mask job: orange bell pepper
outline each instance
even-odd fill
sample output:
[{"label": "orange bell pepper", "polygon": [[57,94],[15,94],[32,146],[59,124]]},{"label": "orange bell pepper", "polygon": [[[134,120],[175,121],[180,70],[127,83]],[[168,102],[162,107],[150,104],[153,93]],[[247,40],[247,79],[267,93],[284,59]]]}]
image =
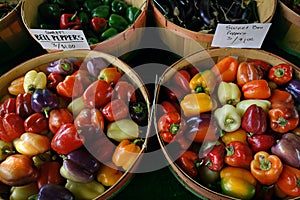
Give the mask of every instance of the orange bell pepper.
[{"label": "orange bell pepper", "polygon": [[223,144],[227,145],[234,141],[239,141],[243,143],[247,144],[247,132],[241,128],[238,129],[238,130],[231,132],[225,132],[224,134],[221,138],[221,140],[225,143]]},{"label": "orange bell pepper", "polygon": [[132,142],[129,140],[125,139],[121,141],[116,148],[112,157],[112,161],[116,166],[121,167],[125,170],[127,170],[131,168],[138,156],[141,150],[141,148],[136,144],[142,140],[138,139],[137,139]]},{"label": "orange bell pepper", "polygon": [[238,64],[238,60],[233,57],[228,56],[219,61],[213,66],[211,70],[212,70],[219,81],[232,82],[236,79],[237,72],[239,63]]},{"label": "orange bell pepper", "polygon": [[74,97],[78,97],[82,95],[84,91],[84,89],[82,83],[77,79],[75,75],[67,75],[64,80],[57,85],[56,88],[58,94],[69,99],[71,99]]},{"label": "orange bell pepper", "polygon": [[114,164],[108,163],[110,164],[104,165],[104,164],[100,166],[99,171],[97,173],[97,181],[101,183],[102,185],[107,186],[111,186],[113,185],[122,177],[123,173],[114,166],[110,166]]},{"label": "orange bell pepper", "polygon": [[281,173],[283,169],[283,165],[279,157],[275,155],[268,155],[270,154],[264,151],[259,151],[254,155],[254,159],[251,161],[250,168],[252,175],[261,183],[267,185],[271,185],[277,182]]},{"label": "orange bell pepper", "polygon": [[263,79],[259,79],[261,80],[253,80],[246,83],[242,86],[242,91],[245,99],[268,99],[271,95],[271,90],[269,86],[267,81]]},{"label": "orange bell pepper", "polygon": [[237,85],[241,87],[246,83],[250,81],[255,80],[263,79],[265,72],[261,67],[252,62],[246,61],[244,61],[239,64],[237,72],[237,78],[236,76],[237,81]]},{"label": "orange bell pepper", "polygon": [[292,167],[288,165],[283,165],[283,170],[277,182],[276,181],[276,186],[280,188],[283,192],[291,196],[298,197],[300,196],[300,189],[299,185],[300,179],[300,170],[296,168]]},{"label": "orange bell pepper", "polygon": [[16,95],[20,94],[24,94],[25,92],[23,85],[24,81],[24,78],[26,77],[23,76],[18,78],[14,80],[13,80],[8,88],[9,95],[10,94],[18,96]]},{"label": "orange bell pepper", "polygon": [[275,90],[272,90],[270,98],[268,99],[271,103],[271,107],[274,108],[279,104],[285,104],[285,106],[290,105],[294,105],[294,101],[292,95],[288,92],[283,90],[277,89],[273,89]]}]

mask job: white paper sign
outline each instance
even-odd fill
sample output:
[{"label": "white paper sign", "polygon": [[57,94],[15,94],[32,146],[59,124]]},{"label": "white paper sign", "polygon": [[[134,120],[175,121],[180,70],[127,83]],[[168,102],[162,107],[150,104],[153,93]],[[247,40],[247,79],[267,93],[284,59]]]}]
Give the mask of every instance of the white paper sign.
[{"label": "white paper sign", "polygon": [[250,24],[218,24],[211,46],[220,47],[244,48],[260,48],[271,25],[271,23],[254,23]]},{"label": "white paper sign", "polygon": [[31,33],[33,34],[40,44],[44,49],[59,50],[65,50],[84,49],[90,49],[90,47],[88,43],[82,30],[54,30],[34,29],[30,29]]}]

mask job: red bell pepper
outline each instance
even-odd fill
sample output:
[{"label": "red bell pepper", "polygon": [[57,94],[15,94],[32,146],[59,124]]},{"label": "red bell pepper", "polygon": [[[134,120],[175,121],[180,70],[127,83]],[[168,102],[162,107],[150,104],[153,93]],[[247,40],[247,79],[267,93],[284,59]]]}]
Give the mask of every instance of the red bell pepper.
[{"label": "red bell pepper", "polygon": [[99,109],[91,108],[84,108],[84,109],[80,111],[80,112],[76,117],[74,121],[74,123],[76,127],[79,131],[88,132],[86,131],[92,130],[90,131],[104,130],[104,118],[100,110]]},{"label": "red bell pepper", "polygon": [[288,165],[283,165],[283,169],[281,174],[277,182],[276,181],[276,186],[278,186],[284,193],[294,197],[299,197],[300,195],[300,189],[299,185],[300,179],[300,170],[296,168],[292,167]]},{"label": "red bell pepper", "polygon": [[178,165],[180,166],[183,171],[187,173],[190,177],[195,178],[198,174],[198,169],[201,164],[200,158],[199,157],[195,152],[188,150],[184,152],[183,153],[177,160],[176,159]]},{"label": "red bell pepper", "polygon": [[9,113],[7,114],[6,114],[2,117],[0,117],[0,139],[6,142],[10,142],[17,138],[19,138],[25,131],[24,126],[24,122],[23,120],[18,114],[14,113]]},{"label": "red bell pepper", "polygon": [[239,141],[234,141],[227,145],[226,148],[225,163],[231,166],[238,167],[245,167],[249,166],[252,160],[252,151],[250,147],[246,144]]},{"label": "red bell pepper", "polygon": [[60,127],[62,125],[68,123],[72,123],[73,121],[73,116],[69,111],[67,108],[55,108],[57,109],[52,109],[49,114],[49,128],[51,132],[55,134]]},{"label": "red bell pepper", "polygon": [[242,86],[242,91],[245,99],[268,99],[271,95],[271,90],[269,86],[267,81],[263,79],[258,79],[260,80],[253,80],[246,83]]},{"label": "red bell pepper", "polygon": [[56,184],[60,185],[64,183],[64,178],[61,176],[60,171],[61,164],[59,162],[55,161],[49,161],[51,162],[46,162],[40,166],[39,173],[39,175],[37,179],[38,188],[40,189],[43,185],[48,184]]},{"label": "red bell pepper", "polygon": [[[74,76],[75,76],[76,81],[76,85],[77,83],[83,86],[83,88],[87,88],[92,82],[92,80],[91,80],[89,72],[86,70],[81,69],[76,71],[71,75]],[[77,86],[78,85],[74,86],[77,87]]]},{"label": "red bell pepper", "polygon": [[41,113],[34,113],[25,119],[24,123],[24,127],[26,132],[37,133],[46,133],[48,130],[48,119]]},{"label": "red bell pepper", "polygon": [[60,96],[65,97],[68,99],[70,99],[81,96],[83,94],[84,90],[83,86],[76,78],[76,76],[72,75],[67,75],[64,80],[58,84],[56,88],[57,92]]},{"label": "red bell pepper", "polygon": [[157,110],[158,113],[157,114],[158,116],[162,116],[164,114],[172,112],[179,112],[180,110],[179,106],[177,103],[177,107],[175,102],[172,102],[165,100],[163,101],[156,106],[160,106],[159,107]]},{"label": "red bell pepper", "polygon": [[128,106],[123,100],[119,99],[116,99],[109,102],[103,107],[102,112],[103,116],[110,122],[115,121],[126,118],[128,116],[129,110]]},{"label": "red bell pepper", "polygon": [[24,94],[19,94],[16,98],[16,113],[21,116],[22,119],[24,120],[29,116],[34,113],[34,111],[31,106],[31,103],[32,93],[22,93]]},{"label": "red bell pepper", "polygon": [[271,97],[268,99],[271,103],[271,107],[273,108],[277,107],[278,104],[285,104],[285,106],[287,106],[294,105],[294,101],[292,95],[288,92],[284,90],[277,89],[273,89],[271,93]]},{"label": "red bell pepper", "polygon": [[112,86],[107,83],[106,81],[102,80],[97,80],[90,84],[90,85],[85,91],[82,96],[82,99],[83,101],[88,107],[93,108],[99,108],[107,104],[111,99],[113,95],[114,90]]},{"label": "red bell pepper", "polygon": [[63,154],[65,155],[81,147],[84,143],[84,138],[81,136],[79,134],[74,124],[70,123],[66,123],[68,124],[63,124],[57,131],[53,137],[51,141],[51,148],[56,152],[59,154]]},{"label": "red bell pepper", "polygon": [[204,161],[205,165],[210,169],[214,171],[219,171],[223,168],[224,164],[225,152],[226,152],[225,147],[222,143],[215,145],[207,155],[205,156]]},{"label": "red bell pepper", "polygon": [[276,144],[276,142],[274,134],[262,134],[258,135],[249,135],[247,138],[247,140],[250,146],[254,153],[255,152],[262,151],[266,151],[270,150],[270,148]]},{"label": "red bell pepper", "polygon": [[159,133],[161,136],[163,141],[169,143],[173,141],[176,135],[181,134],[185,129],[186,124],[185,120],[181,118],[180,114],[177,112],[170,112],[172,113],[167,113],[161,116],[158,121],[157,124]]},{"label": "red bell pepper", "polygon": [[191,80],[191,76],[187,70],[183,69],[178,71],[174,74],[174,75],[173,79],[176,85],[185,92],[187,93],[191,91],[189,84],[190,80]]},{"label": "red bell pepper", "polygon": [[242,122],[241,124],[242,128],[251,134],[264,134],[267,129],[267,116],[265,112],[262,107],[255,105],[257,104],[251,104],[246,110],[242,118]]},{"label": "red bell pepper", "polygon": [[126,81],[120,81],[122,80],[118,81],[114,87],[114,95],[117,99],[121,99],[125,102],[136,102],[136,97],[135,90],[134,86],[130,83]]},{"label": "red bell pepper", "polygon": [[98,79],[106,81],[108,84],[114,86],[118,82],[121,77],[121,73],[119,71],[117,67],[109,67],[102,69],[99,74]]},{"label": "red bell pepper", "polygon": [[290,81],[293,77],[293,70],[292,66],[291,66],[287,64],[283,63],[272,67],[269,71],[268,75],[268,79],[271,81],[272,81],[278,85],[282,85],[285,84]]},{"label": "red bell pepper", "polygon": [[107,27],[107,20],[106,22],[105,18],[97,17],[93,17],[90,22],[90,26],[92,30],[96,33],[99,33],[104,31]]},{"label": "red bell pepper", "polygon": [[257,66],[259,67],[266,72],[272,67],[270,64],[265,61],[258,59],[253,59],[248,61],[248,62],[252,63]]},{"label": "red bell pepper", "polygon": [[15,113],[16,111],[16,99],[11,97],[12,98],[7,98],[0,106],[0,117],[2,117],[6,114],[11,113]]},{"label": "red bell pepper", "polygon": [[81,22],[78,16],[77,17],[77,12],[73,13],[75,14],[70,14],[66,13],[62,14],[60,18],[60,28],[63,29],[79,29],[77,28],[81,27]]},{"label": "red bell pepper", "polygon": [[62,75],[57,72],[51,72],[47,77],[47,86],[46,86],[47,88],[52,90],[56,90],[56,85],[57,87],[58,83],[62,82],[64,78]]}]

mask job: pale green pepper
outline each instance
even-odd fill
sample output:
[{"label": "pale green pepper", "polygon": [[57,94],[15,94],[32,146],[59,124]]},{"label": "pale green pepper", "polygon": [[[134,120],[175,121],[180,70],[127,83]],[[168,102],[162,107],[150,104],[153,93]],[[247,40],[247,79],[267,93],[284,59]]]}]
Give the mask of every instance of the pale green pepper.
[{"label": "pale green pepper", "polygon": [[46,87],[47,81],[47,77],[45,73],[43,72],[38,72],[35,70],[30,70],[25,74],[23,86],[24,87],[24,91],[27,92],[33,93],[36,89],[45,89]]},{"label": "pale green pepper", "polygon": [[28,199],[28,197],[29,197],[37,193],[38,193],[38,187],[36,182],[34,182],[21,186],[13,186],[10,191],[11,193],[9,199],[10,200],[17,200]]},{"label": "pale green pepper", "polygon": [[82,97],[79,97],[74,99],[68,104],[67,109],[74,115],[76,116],[87,106],[83,103],[82,98]]},{"label": "pale green pepper", "polygon": [[6,160],[5,159],[5,158],[12,154],[13,152],[14,154],[13,146],[12,142],[5,142],[2,140],[0,140],[0,161]]},{"label": "pale green pepper", "polygon": [[107,136],[112,139],[116,141],[120,142],[125,139],[132,140],[132,139],[136,139],[139,135],[139,128],[137,124],[132,120],[128,119],[122,119],[108,124],[107,129]]},{"label": "pale green pepper", "polygon": [[230,82],[226,82],[222,81],[219,85],[218,88],[218,92],[217,90],[219,102],[223,105],[228,104],[232,105],[236,105],[239,101],[240,103],[241,93],[241,92],[237,84]]},{"label": "pale green pepper", "polygon": [[268,113],[268,112],[271,107],[271,102],[267,100],[255,99],[246,99],[248,100],[243,100],[239,102],[236,106],[237,112],[241,115],[239,116],[243,116],[245,112],[250,105],[255,104],[260,107],[262,107],[265,112]]},{"label": "pale green pepper", "polygon": [[105,187],[100,183],[96,181],[95,180],[88,183],[82,183],[76,182],[69,180],[68,179],[65,185],[65,188],[72,192],[75,197],[76,200],[89,200],[94,199],[101,195],[105,190]]},{"label": "pale green pepper", "polygon": [[231,132],[235,131],[240,128],[241,124],[241,117],[238,113],[236,108],[232,105],[226,104],[221,107],[216,109],[214,113],[214,117],[215,117],[217,122],[219,126],[222,130],[227,132]]}]

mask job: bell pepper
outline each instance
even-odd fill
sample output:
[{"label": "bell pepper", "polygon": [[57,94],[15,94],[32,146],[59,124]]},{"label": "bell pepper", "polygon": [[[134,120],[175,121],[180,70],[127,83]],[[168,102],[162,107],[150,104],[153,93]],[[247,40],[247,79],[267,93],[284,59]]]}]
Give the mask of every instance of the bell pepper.
[{"label": "bell pepper", "polygon": [[204,93],[200,93],[194,94],[196,93],[192,93],[184,96],[183,100],[180,103],[181,109],[182,109],[185,116],[188,117],[189,117],[201,114],[202,113],[211,111],[215,109],[217,104],[214,98],[211,98],[208,94]]},{"label": "bell pepper", "polygon": [[239,141],[243,143],[247,143],[247,133],[244,129],[240,128],[235,131],[231,132],[225,132],[221,137],[222,142],[226,145],[227,145],[232,142],[235,141]]},{"label": "bell pepper", "polygon": [[220,178],[220,172],[218,171],[213,171],[210,169],[205,165],[201,165],[198,170],[199,183],[208,188],[216,191],[218,190],[219,192],[220,188],[219,184]]},{"label": "bell pepper", "polygon": [[74,124],[70,123],[66,123],[68,124],[63,124],[57,131],[53,137],[51,141],[51,148],[56,152],[59,154],[67,154],[79,148],[83,145],[84,141],[84,140],[79,134]]},{"label": "bell pepper", "polygon": [[227,166],[227,167],[223,168],[220,173],[221,181],[221,185],[222,193],[229,196],[241,199],[251,199],[254,197],[255,193],[255,187],[257,183],[256,180],[250,172],[250,171],[244,168]]},{"label": "bell pepper", "polygon": [[125,102],[136,102],[136,98],[135,89],[133,85],[127,81],[124,81],[120,80],[115,84],[114,89],[114,95],[117,99],[121,99]]},{"label": "bell pepper", "polygon": [[57,86],[59,82],[63,81],[64,79],[63,75],[62,75],[57,72],[51,72],[47,77],[47,83],[46,87],[51,90],[55,91],[56,90],[56,86]]},{"label": "bell pepper", "polygon": [[49,161],[51,162],[46,162],[40,166],[39,171],[39,175],[37,179],[37,185],[40,190],[45,184],[54,184],[61,185],[64,183],[64,179],[63,178],[60,174],[60,170],[61,164],[57,161]]},{"label": "bell pepper", "polygon": [[101,183],[103,185],[107,187],[113,186],[114,184],[118,182],[123,175],[123,172],[119,170],[114,166],[115,167],[109,167],[114,164],[113,163],[110,163],[106,164],[102,164],[99,169],[97,173],[97,181]]},{"label": "bell pepper", "polygon": [[201,163],[201,161],[198,155],[194,152],[190,150],[185,150],[187,151],[184,151],[176,161],[176,162],[182,170],[190,176],[190,177],[195,178],[197,177],[198,173],[198,168],[200,167]]},{"label": "bell pepper", "polygon": [[299,103],[300,101],[300,80],[296,79],[292,79],[289,83],[286,84],[285,89],[288,92],[292,95],[295,101]]},{"label": "bell pepper", "polygon": [[77,15],[77,11],[74,13],[70,13],[72,14],[66,13],[62,14],[60,18],[60,28],[63,29],[77,29],[81,28],[81,22],[78,16]]},{"label": "bell pepper", "polygon": [[123,119],[109,123],[107,126],[107,137],[108,137],[116,141],[120,142],[125,139],[131,140],[132,139],[136,139],[139,135],[139,127],[133,120],[129,119],[125,118],[127,119]]},{"label": "bell pepper", "polygon": [[110,13],[110,6],[106,5],[100,5],[98,6],[91,11],[91,14],[92,18],[97,17],[107,19]]},{"label": "bell pepper", "polygon": [[291,66],[287,64],[283,63],[272,67],[271,68],[268,73],[268,78],[271,82],[272,81],[278,85],[283,85],[289,82],[293,77],[293,70],[292,66]]},{"label": "bell pepper", "polygon": [[101,57],[94,57],[96,58],[92,58],[87,61],[86,66],[89,73],[92,77],[97,78],[101,70],[109,66],[110,63],[105,59]]},{"label": "bell pepper", "polygon": [[147,104],[141,101],[137,101],[139,102],[129,102],[129,114],[130,118],[140,126],[147,126],[148,124],[149,119],[148,118],[148,109]]},{"label": "bell pepper", "polygon": [[233,57],[227,56],[229,57],[225,57],[216,63],[211,69],[214,73],[217,78],[217,80],[221,81],[230,82],[234,82],[236,78],[238,67],[239,64],[237,59]]},{"label": "bell pepper", "polygon": [[16,113],[21,116],[22,119],[24,120],[32,114],[34,113],[34,111],[31,106],[31,102],[32,94],[30,93],[22,93],[24,94],[19,94],[16,98],[15,106],[16,110]]},{"label": "bell pepper", "polygon": [[260,107],[263,108],[263,109],[267,114],[268,112],[271,107],[271,102],[267,100],[253,99],[246,99],[248,100],[243,100],[239,102],[236,106],[237,112],[241,115],[239,116],[243,116],[248,107],[252,105],[253,104],[255,104]]},{"label": "bell pepper", "polygon": [[50,65],[46,67],[47,72],[51,73],[54,72],[63,75],[69,75],[73,73],[75,69],[74,68],[73,63],[74,62],[67,58],[63,58],[54,61],[50,63]]},{"label": "bell pepper", "polygon": [[242,89],[243,95],[245,99],[268,99],[271,95],[271,90],[269,86],[267,81],[263,79],[259,79],[261,80],[253,80],[246,83],[242,86]]},{"label": "bell pepper", "polygon": [[16,113],[16,98],[9,97],[11,98],[7,98],[1,105],[0,103],[0,115],[2,118],[5,114],[12,113]]},{"label": "bell pepper", "polygon": [[91,83],[91,84],[84,92],[82,96],[82,99],[83,101],[88,107],[93,108],[99,108],[102,106],[103,106],[110,101],[112,96],[113,96],[114,91],[113,87],[103,80],[98,80]]},{"label": "bell pepper", "polygon": [[110,27],[108,28],[101,33],[100,38],[102,41],[103,41],[112,37],[118,34],[119,33],[117,29],[112,27]]},{"label": "bell pepper", "polygon": [[134,6],[128,6],[126,10],[126,19],[128,20],[129,24],[130,24],[134,23],[138,16],[140,15],[141,11],[140,9]]},{"label": "bell pepper", "polygon": [[7,157],[4,161],[0,163],[0,181],[10,186],[19,186],[27,184],[32,182],[36,180],[38,175],[37,169],[33,166],[33,162],[32,161],[28,156],[20,154],[15,154]]},{"label": "bell pepper", "polygon": [[108,20],[108,22],[109,26],[114,28],[118,30],[118,32],[122,32],[123,31],[127,28],[129,24],[125,18],[122,16],[114,13],[112,14],[111,14]]},{"label": "bell pepper", "polygon": [[237,109],[232,105],[226,104],[221,107],[216,109],[214,113],[214,117],[215,117],[218,124],[221,129],[227,132],[231,132],[235,131],[240,128],[241,124],[241,116],[237,113]]},{"label": "bell pepper", "polygon": [[266,71],[261,68],[260,66],[256,65],[252,62],[246,61],[242,62],[241,62],[238,67],[236,80],[239,87],[241,87],[246,83],[253,80],[258,80],[263,79],[264,75],[265,75]]},{"label": "bell pepper", "polygon": [[71,200],[75,200],[75,198],[71,191],[69,191],[69,189],[61,185],[48,183],[48,184],[43,185],[40,189],[37,195],[37,200],[48,199],[62,199],[67,200],[65,199]]},{"label": "bell pepper", "polygon": [[281,133],[285,133],[292,130],[298,126],[299,122],[299,117],[298,112],[295,106],[288,106],[288,107],[284,104],[280,104],[282,105],[279,105],[275,108],[270,109],[268,114],[270,121],[270,126],[273,131]]},{"label": "bell pepper", "polygon": [[163,141],[169,143],[173,141],[176,136],[180,134],[185,130],[186,124],[185,120],[182,118],[178,112],[170,112],[172,113],[167,113],[161,116],[158,121],[157,123],[158,131]]},{"label": "bell pepper", "polygon": [[43,153],[50,150],[50,140],[47,136],[34,133],[25,132],[18,138],[13,141],[14,146],[17,151],[18,152],[24,155],[31,156],[32,156]]},{"label": "bell pepper", "polygon": [[218,127],[213,117],[210,113],[205,113],[198,116],[190,117],[190,118],[186,120],[186,128],[184,132],[185,137],[189,139],[190,141],[202,143],[203,142],[213,142],[217,141],[219,137],[218,132]]},{"label": "bell pepper", "polygon": [[74,117],[78,115],[86,106],[83,102],[82,97],[78,97],[73,99],[72,100],[67,106],[67,109],[72,113]]},{"label": "bell pepper", "polygon": [[250,59],[252,60],[248,60],[248,62],[252,63],[263,70],[265,72],[266,72],[272,67],[271,64],[263,60],[259,59]]},{"label": "bell pepper", "polygon": [[11,193],[9,197],[10,200],[28,199],[30,199],[31,196],[37,194],[38,192],[38,188],[36,182],[33,182],[28,184],[20,186],[13,186],[10,191]]},{"label": "bell pepper", "polygon": [[56,108],[51,110],[49,114],[48,122],[50,131],[55,134],[60,127],[62,125],[68,123],[72,123],[73,121],[73,115],[69,112],[67,108],[61,107],[63,108]]},{"label": "bell pepper", "polygon": [[107,27],[107,23],[105,19],[106,18],[97,17],[93,17],[90,22],[90,26],[93,32],[94,31],[96,33],[100,33],[104,31],[104,29],[105,31]]},{"label": "bell pepper", "polygon": [[229,165],[231,166],[238,167],[245,167],[249,166],[252,160],[252,151],[250,147],[246,144],[238,141],[234,141],[232,142],[226,146],[226,153],[224,162]]},{"label": "bell pepper", "polygon": [[117,67],[107,67],[109,68],[105,68],[101,70],[98,76],[99,81],[100,80],[104,80],[109,84],[114,86],[118,82],[121,77],[121,73],[119,72]]},{"label": "bell pepper", "polygon": [[82,27],[83,30],[88,29],[89,23],[90,21],[88,13],[85,11],[80,11],[78,15],[79,19],[81,23]]},{"label": "bell pepper", "polygon": [[86,183],[93,181],[99,168],[99,163],[90,152],[83,148],[81,148],[76,150],[69,153],[63,161],[63,164],[60,169],[60,173],[63,177],[67,179],[75,182]]},{"label": "bell pepper", "polygon": [[68,99],[70,99],[78,97],[82,95],[84,91],[83,85],[76,79],[76,76],[72,75],[67,75],[64,80],[59,83],[58,84],[56,88],[57,92],[60,96],[65,97]]},{"label": "bell pepper", "polygon": [[267,185],[271,185],[277,182],[278,179],[283,169],[283,165],[279,157],[275,155],[268,155],[270,154],[264,151],[260,151],[256,153],[255,152],[254,158],[251,162],[250,167],[251,172],[254,177],[261,183]]},{"label": "bell pepper", "polygon": [[4,160],[10,155],[14,153],[14,150],[12,142],[5,142],[2,140],[0,140],[0,162]]},{"label": "bell pepper", "polygon": [[185,91],[187,93],[191,91],[189,84],[191,79],[191,76],[189,72],[185,69],[182,69],[176,72],[175,73],[173,77],[173,80],[176,85],[181,89]]},{"label": "bell pepper", "polygon": [[300,143],[300,136],[298,136],[292,133],[285,133],[281,138],[271,149],[272,154],[277,155],[282,161],[283,162],[293,167],[298,168],[300,167],[300,154],[295,152],[300,152],[299,141]]},{"label": "bell pepper", "polygon": [[18,94],[22,94],[25,93],[24,86],[23,88],[24,78],[26,77],[22,76],[18,78],[17,78],[11,82],[9,86],[8,85],[8,90],[9,94],[17,96]]},{"label": "bell pepper", "polygon": [[47,77],[45,73],[43,72],[38,72],[35,70],[30,70],[25,74],[23,86],[24,87],[24,91],[27,92],[33,93],[36,89],[45,89],[46,87],[47,81]]},{"label": "bell pepper", "polygon": [[100,110],[99,109],[91,108],[93,109],[87,108],[85,108],[81,110],[81,111],[76,117],[74,120],[74,124],[77,129],[77,130],[85,132],[94,131],[104,130],[104,118]]},{"label": "bell pepper", "polygon": [[36,112],[40,112],[44,113],[47,118],[49,117],[49,113],[51,109],[57,108],[59,105],[59,101],[58,96],[54,93],[47,89],[36,89],[32,95],[31,102],[31,108]]},{"label": "bell pepper", "polygon": [[172,84],[168,85],[167,87],[163,86],[161,88],[161,93],[164,93],[167,98],[168,96],[168,100],[173,101],[171,102],[176,102],[181,101],[184,96],[185,96],[185,92],[174,85],[170,85]]},{"label": "bell pepper", "polygon": [[65,185],[65,188],[71,192],[75,197],[75,199],[87,200],[91,199],[95,199],[99,196],[105,191],[105,187],[100,183],[94,180],[88,183],[81,183],[72,181],[68,179]]},{"label": "bell pepper", "polygon": [[40,16],[45,22],[53,24],[54,23],[59,22],[60,17],[62,13],[62,10],[58,4],[54,3],[44,2],[38,6],[38,12]]},{"label": "bell pepper", "polygon": [[242,117],[242,121],[241,124],[242,128],[251,134],[262,134],[266,132],[267,128],[267,116],[263,109],[255,104],[253,104],[249,106]]},{"label": "bell pepper", "polygon": [[4,141],[5,142],[11,142],[15,139],[20,137],[24,132],[25,131],[24,126],[24,122],[21,117],[18,114],[14,113],[7,113],[9,114],[5,114],[4,117],[0,117],[0,139]]},{"label": "bell pepper", "polygon": [[262,134],[260,135],[249,135],[247,138],[248,143],[250,146],[253,152],[264,151],[269,151],[273,145],[274,146],[276,143],[274,134]]},{"label": "bell pepper", "polygon": [[48,120],[45,116],[40,113],[33,113],[33,114],[29,116],[29,117],[25,119],[24,124],[24,128],[26,132],[37,133],[44,134],[48,132]]},{"label": "bell pepper", "polygon": [[283,169],[279,178],[277,182],[276,181],[276,186],[277,186],[285,193],[291,196],[295,197],[299,197],[300,195],[300,189],[299,185],[300,179],[300,170],[298,169],[285,164],[283,165]]},{"label": "bell pepper", "polygon": [[83,4],[83,8],[89,12],[91,12],[93,9],[102,4],[103,3],[97,0],[85,0]]},{"label": "bell pepper", "polygon": [[209,94],[213,93],[214,90],[216,85],[216,78],[214,73],[210,70],[206,70],[202,72],[200,72],[192,77],[189,83],[190,87],[190,89],[196,93],[204,93]]},{"label": "bell pepper", "polygon": [[217,143],[207,154],[204,158],[204,162],[206,166],[210,169],[214,171],[219,171],[223,168],[224,164],[225,152],[225,146],[221,143]]},{"label": "bell pepper", "polygon": [[166,113],[173,112],[177,112],[181,111],[178,109],[180,109],[178,104],[174,102],[166,101],[168,100],[164,100],[157,105],[161,106],[161,110],[159,107],[157,110],[157,115],[160,116]]},{"label": "bell pepper", "polygon": [[126,2],[122,0],[113,0],[111,4],[111,8],[112,12],[122,15],[124,15],[126,12],[126,10],[128,6]]},{"label": "bell pepper", "polygon": [[241,96],[241,92],[237,84],[231,82],[229,83],[223,81],[219,84],[218,88],[218,92],[217,90],[219,102],[223,105],[225,104],[236,105],[239,101],[240,103]]},{"label": "bell pepper", "polygon": [[116,99],[109,102],[103,107],[101,111],[103,115],[107,120],[111,122],[113,121],[117,121],[123,119],[127,117],[129,113],[129,110],[128,105],[126,105],[124,101],[120,99]]},{"label": "bell pepper", "polygon": [[117,167],[122,167],[122,169],[126,170],[126,171],[130,169],[133,165],[137,158],[141,150],[140,146],[136,145],[140,142],[141,142],[141,139],[135,139],[132,143],[130,140],[126,139],[125,139],[121,141],[116,148],[113,154],[112,161]]},{"label": "bell pepper", "polygon": [[274,108],[279,104],[285,104],[286,106],[290,105],[294,105],[294,100],[291,94],[288,92],[284,90],[277,89],[273,89],[271,93],[271,97],[268,99],[271,103],[272,104],[272,108]]}]

